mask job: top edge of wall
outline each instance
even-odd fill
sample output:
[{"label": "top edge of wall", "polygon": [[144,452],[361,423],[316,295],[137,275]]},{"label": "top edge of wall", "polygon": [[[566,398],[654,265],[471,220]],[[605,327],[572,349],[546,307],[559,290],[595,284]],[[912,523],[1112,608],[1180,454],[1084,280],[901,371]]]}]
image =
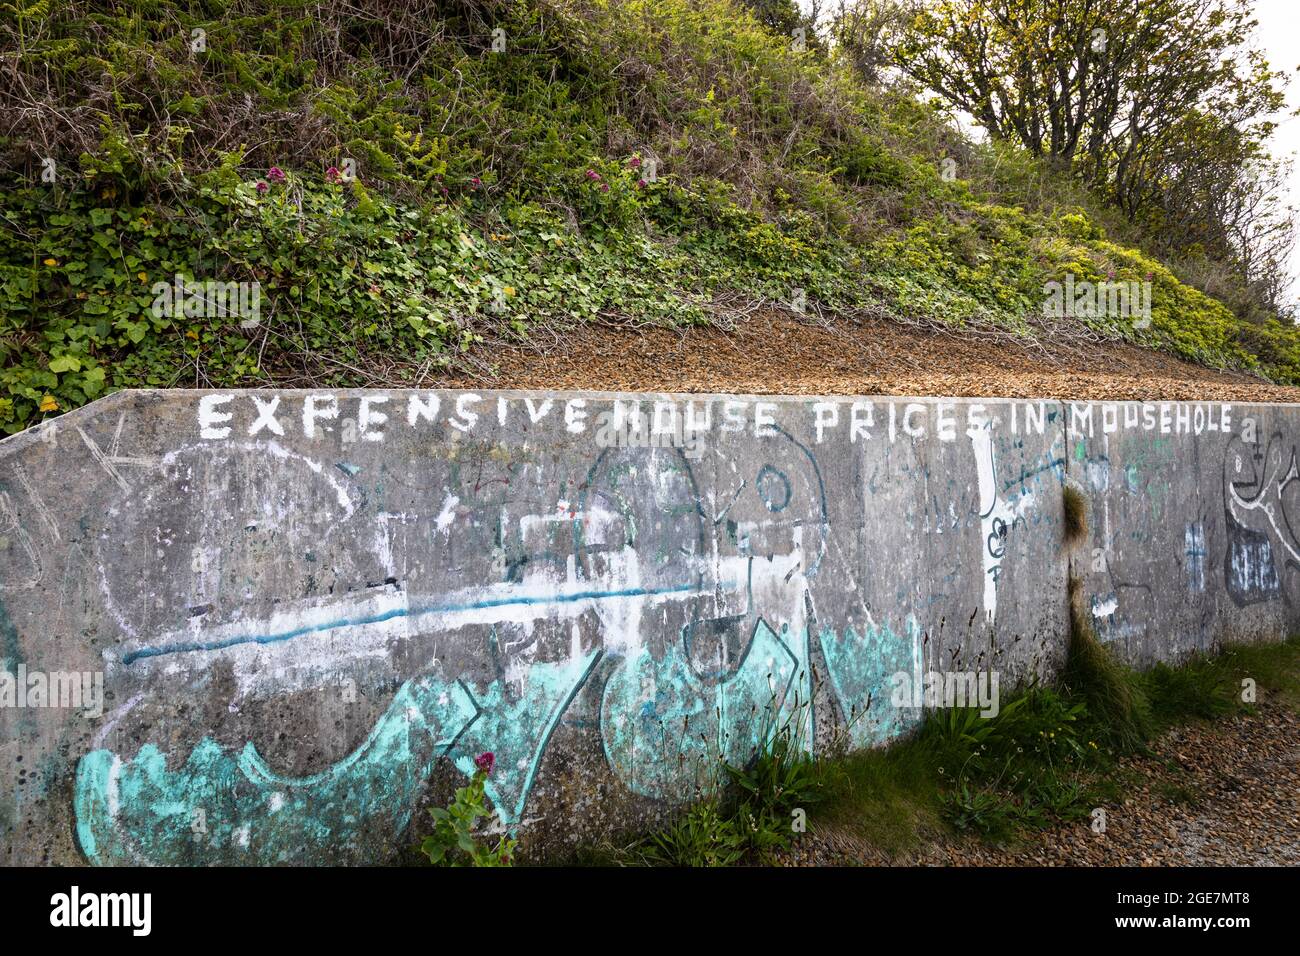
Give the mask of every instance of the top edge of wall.
[{"label": "top edge of wall", "polygon": [[132,399],[151,398],[156,400],[181,399],[216,394],[237,396],[267,394],[306,395],[312,394],[344,396],[382,393],[403,394],[477,394],[486,396],[527,398],[542,395],[608,400],[623,399],[667,399],[685,401],[708,399],[805,403],[821,401],[924,402],[945,402],[959,404],[986,402],[1115,405],[1225,405],[1240,407],[1300,408],[1300,403],[1205,400],[1178,400],[1160,399],[1138,400],[1073,399],[1047,395],[1029,396],[946,396],[903,394],[858,394],[836,393],[801,394],[779,393],[638,391],[567,389],[424,388],[342,387],[338,388],[208,388],[122,389],[58,416],[30,426],[22,431],[0,438],[0,447],[9,452],[41,438],[40,433],[45,424],[77,425]]},{"label": "top edge of wall", "polygon": [[244,395],[267,394],[303,395],[358,395],[367,393],[484,394],[507,397],[516,396],[522,397],[567,395],[608,399],[656,397],[681,399],[720,398],[793,402],[866,400],[875,401],[980,402],[1048,402],[1080,404],[1154,405],[1227,404],[1235,406],[1300,407],[1300,402],[1269,402],[1211,399],[1082,399],[1065,396],[1041,394],[1023,396],[983,395],[952,396],[905,393],[777,393],[640,390],[491,388],[346,387],[332,388],[260,388],[211,388],[121,389],[51,420],[66,420],[86,410],[106,407],[108,403],[126,396],[163,398],[170,397],[190,397],[217,394]]}]

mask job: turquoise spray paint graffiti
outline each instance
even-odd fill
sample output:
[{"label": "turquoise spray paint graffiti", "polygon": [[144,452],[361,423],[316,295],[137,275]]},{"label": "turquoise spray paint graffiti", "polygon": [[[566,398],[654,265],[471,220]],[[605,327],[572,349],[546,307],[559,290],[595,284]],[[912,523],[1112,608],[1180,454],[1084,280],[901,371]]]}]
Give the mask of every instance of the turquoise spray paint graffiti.
[{"label": "turquoise spray paint graffiti", "polygon": [[343,863],[374,856],[360,843],[367,832],[384,833],[383,840],[403,831],[436,759],[445,754],[478,713],[473,698],[463,684],[424,678],[405,683],[360,748],[320,774],[298,778],[283,777],[271,771],[250,741],[236,757],[205,737],[180,768],[168,772],[164,753],[149,743],[130,762],[103,748],[85,755],[78,766],[74,794],[76,832],[83,852],[92,864],[227,864],[305,861]]},{"label": "turquoise spray paint graffiti", "polygon": [[788,644],[788,631],[781,638],[762,620],[758,621],[746,654],[733,671],[712,682],[695,673],[682,645],[674,642],[659,661],[645,648],[623,663],[607,681],[602,702],[601,727],[608,764],[632,791],[641,795],[681,803],[715,787],[720,761],[743,765],[762,744],[761,734],[795,705],[793,689],[799,674],[799,658]]},{"label": "turquoise spray paint graffiti", "polygon": [[496,680],[474,696],[481,714],[457,743],[455,763],[459,770],[470,777],[475,772],[474,755],[491,750],[497,758],[495,767],[484,788],[503,824],[514,825],[520,821],[547,745],[563,714],[599,660],[602,652],[594,651],[569,663],[557,664],[534,664],[529,669],[523,695],[513,702],[507,699],[507,684]]},{"label": "turquoise spray paint graffiti", "polygon": [[891,697],[891,678],[898,672],[907,672],[913,683],[919,684],[921,677],[921,632],[915,618],[908,616],[906,635],[898,635],[887,625],[869,624],[860,635],[851,628],[841,635],[824,628],[818,637],[827,666],[830,683],[841,710],[854,748],[878,746],[903,733],[920,722],[919,710],[894,706]]},{"label": "turquoise spray paint graffiti", "polygon": [[236,757],[208,737],[201,741],[181,768],[168,772],[164,752],[149,743],[130,762],[103,748],[86,755],[78,765],[74,798],[78,840],[88,860],[95,864],[235,864],[255,862],[346,862],[374,858],[374,848],[363,845],[367,837],[390,842],[403,832],[436,760],[456,748],[455,766],[470,775],[473,756],[482,750],[495,750],[500,766],[487,791],[505,824],[520,819],[546,744],[561,716],[598,659],[594,651],[572,662],[535,664],[529,669],[522,698],[508,704],[502,682],[494,682],[477,695],[463,682],[426,677],[406,682],[360,748],[322,773],[296,779],[273,773],[250,741]]},{"label": "turquoise spray paint graffiti", "polygon": [[[858,747],[902,733],[915,713],[889,713],[892,672],[915,670],[919,628],[967,618],[984,577],[1001,572],[1002,617],[926,646],[935,655],[988,649],[1022,674],[1051,664],[1051,629],[1065,620],[1061,571],[1069,562],[1052,527],[1066,464],[1077,479],[1100,454],[1115,455],[1114,476],[1093,494],[1127,520],[1141,511],[1143,539],[1098,538],[1143,586],[1151,586],[1146,480],[1134,454],[1104,428],[1076,447],[1059,414],[1039,402],[1032,432],[1027,405],[970,403],[967,424],[987,421],[988,460],[962,437],[961,405],[847,397],[795,400],[729,396],[442,394],[362,394],[241,395],[121,395],[109,421],[88,410],[69,462],[45,461],[53,449],[27,442],[21,453],[70,479],[42,489],[59,521],[89,511],[65,547],[37,549],[48,574],[35,588],[33,558],[0,516],[1,591],[21,635],[0,618],[0,653],[102,661],[119,709],[102,725],[33,711],[34,733],[15,733],[28,780],[33,766],[64,785],[19,810],[0,847],[15,860],[66,862],[67,775],[74,775],[77,832],[96,862],[382,861],[414,827],[426,771],[458,784],[479,750],[499,755],[488,792],[502,821],[542,851],[604,828],[602,800],[629,800],[606,819],[619,826],[642,800],[694,797],[695,781],[674,779],[683,760],[714,776],[720,759],[740,763],[762,740],[763,712],[778,698],[799,700],[822,742],[845,720]],[[272,713],[332,749],[340,680],[393,691],[404,687],[420,718],[369,711],[325,762],[298,777],[265,748],[257,720]],[[1224,523],[1205,505],[1174,522],[1165,557],[1184,555],[1211,612],[1222,583],[1193,561],[1225,560]],[[690,444],[591,441],[598,422],[620,408],[675,425],[701,420],[701,440]],[[9,489],[35,542],[42,516],[16,485]],[[428,690],[452,693],[445,727],[437,724]],[[360,401],[386,417],[362,438]],[[1133,640],[1156,619],[1163,606],[1133,617]],[[1135,472],[1142,495],[1116,494]],[[56,623],[45,614],[55,593],[64,610]],[[1218,452],[1189,448],[1195,468]],[[1032,494],[1040,506],[1002,514]],[[1187,522],[1204,522],[1203,534],[1183,536]],[[329,766],[373,730],[358,753]],[[0,713],[7,730],[28,715]],[[207,813],[197,835],[188,809]],[[235,417],[214,430],[212,410]],[[1,795],[33,793],[25,782]],[[64,586],[48,573],[63,563]]]}]

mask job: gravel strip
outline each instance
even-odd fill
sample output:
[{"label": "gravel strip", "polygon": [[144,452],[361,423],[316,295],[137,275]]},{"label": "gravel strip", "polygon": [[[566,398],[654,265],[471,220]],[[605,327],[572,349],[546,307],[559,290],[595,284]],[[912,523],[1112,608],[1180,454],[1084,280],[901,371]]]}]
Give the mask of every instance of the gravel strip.
[{"label": "gravel strip", "polygon": [[1033,344],[975,333],[948,333],[914,329],[889,320],[818,323],[767,310],[740,321],[732,331],[713,326],[672,329],[660,327],[631,328],[597,324],[572,327],[546,347],[488,343],[473,348],[465,360],[479,372],[431,376],[418,383],[425,387],[457,387],[762,394],[1034,397],[1099,400],[1157,400],[1258,402],[1300,402],[1300,388],[1277,386],[1247,375],[1214,371],[1155,351],[1111,342],[1081,345]]}]

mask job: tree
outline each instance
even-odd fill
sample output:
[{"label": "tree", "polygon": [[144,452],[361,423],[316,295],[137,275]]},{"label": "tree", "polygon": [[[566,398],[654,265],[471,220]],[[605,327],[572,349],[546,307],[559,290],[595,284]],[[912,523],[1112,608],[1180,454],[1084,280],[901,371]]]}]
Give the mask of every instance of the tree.
[{"label": "tree", "polygon": [[796,27],[807,26],[804,16],[795,0],[742,0],[743,4],[751,10],[759,21],[775,32],[790,35]]},{"label": "tree", "polygon": [[[1267,117],[1285,107],[1280,74],[1246,45],[1256,25],[1244,0],[902,0],[903,15],[884,20],[880,45],[888,61],[901,73],[968,113],[995,138],[1011,141],[1077,176],[1171,248],[1195,245],[1223,261],[1234,260],[1246,282],[1265,258],[1251,243],[1274,244],[1279,234],[1268,219],[1279,213],[1260,193],[1260,184],[1273,179],[1265,142],[1275,126]],[[861,0],[857,7],[877,10],[890,5],[881,0]]]}]

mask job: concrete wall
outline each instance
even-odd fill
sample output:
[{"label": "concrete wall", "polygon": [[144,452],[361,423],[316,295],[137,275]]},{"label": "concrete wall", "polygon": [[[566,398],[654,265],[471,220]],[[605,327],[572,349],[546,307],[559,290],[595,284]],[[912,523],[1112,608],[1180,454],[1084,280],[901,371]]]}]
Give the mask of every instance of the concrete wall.
[{"label": "concrete wall", "polygon": [[[1287,520],[1300,418],[1293,407],[909,399],[799,399],[502,392],[165,392],[125,392],[0,443],[0,718],[0,863],[247,863],[384,861],[418,838],[427,801],[444,802],[483,750],[497,755],[488,792],[502,820],[539,853],[648,823],[709,787],[720,757],[741,762],[773,720],[789,722],[817,740],[876,746],[916,725],[921,712],[890,700],[894,674],[997,670],[1003,686],[1052,672],[1063,660],[1067,629],[1066,582],[1073,561],[1101,635],[1134,662],[1176,658],[1224,639],[1278,638],[1293,629],[1300,550]],[[1069,549],[1062,538],[1062,483],[1082,485],[1092,496],[1091,540]]]}]

